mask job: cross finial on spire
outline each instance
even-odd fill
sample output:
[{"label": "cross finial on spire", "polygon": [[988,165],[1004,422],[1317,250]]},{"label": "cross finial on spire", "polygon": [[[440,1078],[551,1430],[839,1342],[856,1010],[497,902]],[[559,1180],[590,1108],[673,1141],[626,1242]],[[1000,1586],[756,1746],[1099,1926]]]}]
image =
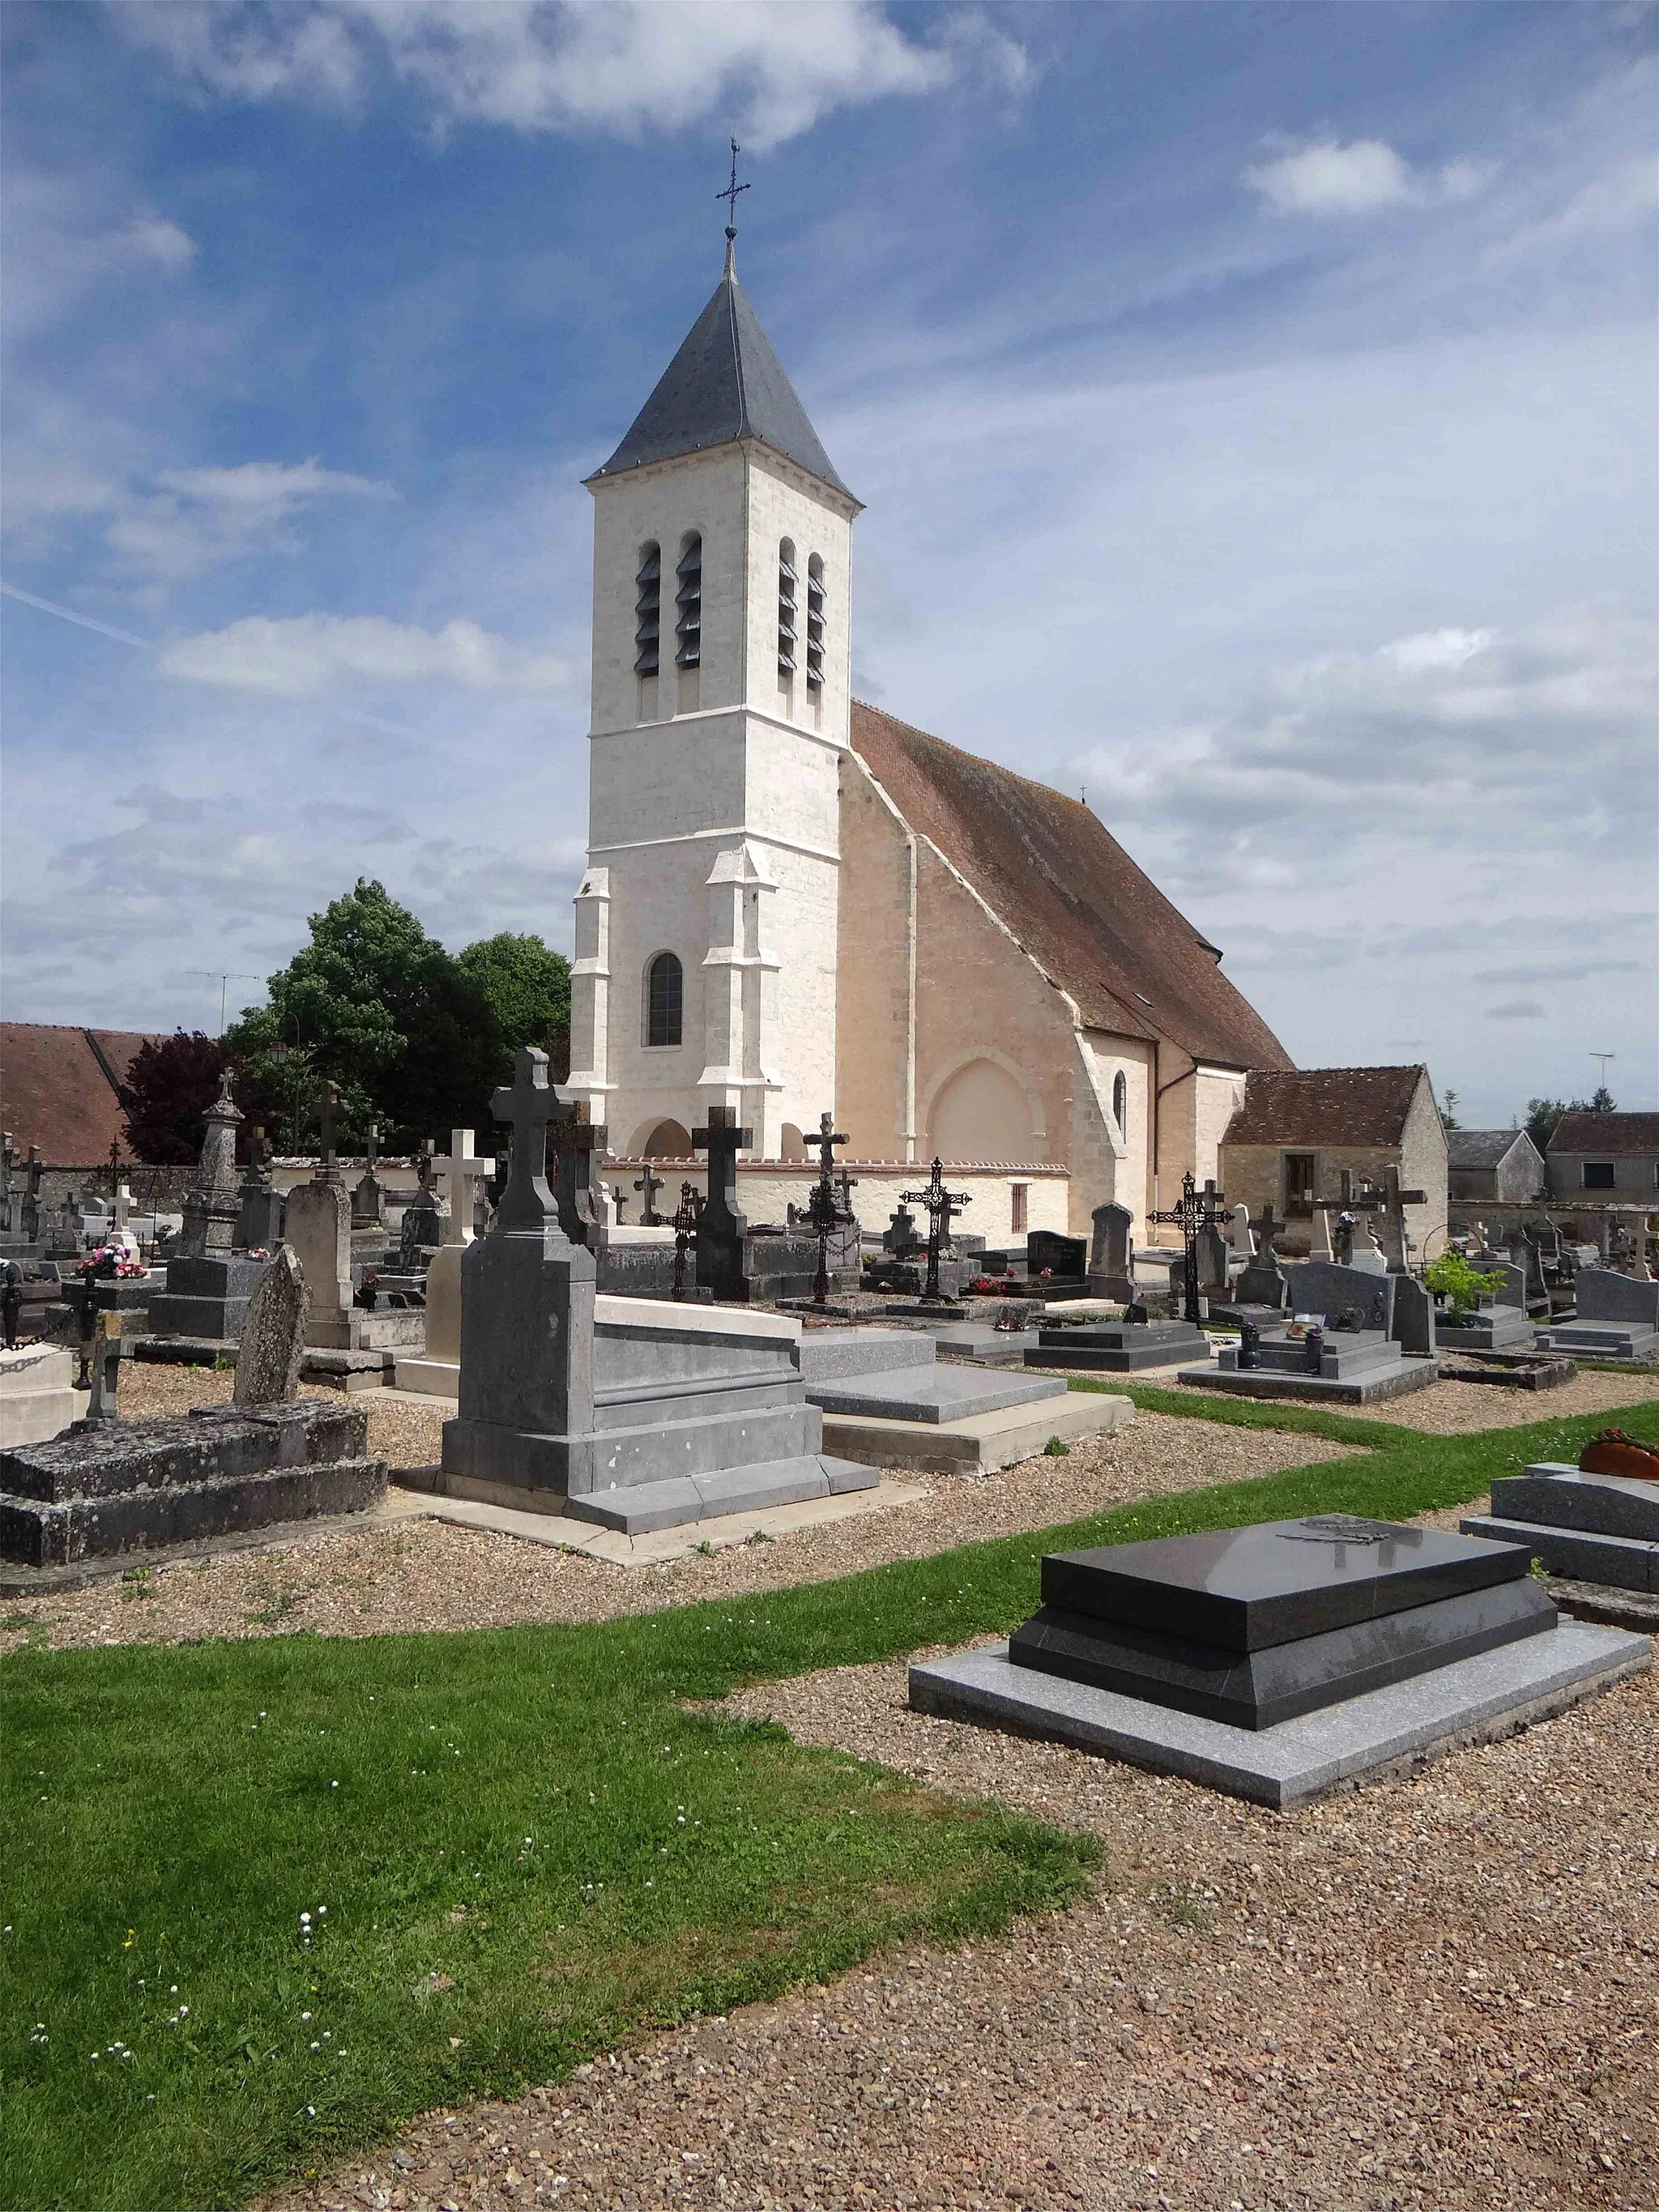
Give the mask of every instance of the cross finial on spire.
[{"label": "cross finial on spire", "polygon": [[750,188],[748,183],[739,185],[737,180],[737,157],[741,149],[734,137],[730,142],[732,161],[730,179],[727,188],[716,196],[717,200],[724,200],[729,204],[726,230],[726,265],[728,276],[734,273],[735,214],[735,200],[742,192]]}]

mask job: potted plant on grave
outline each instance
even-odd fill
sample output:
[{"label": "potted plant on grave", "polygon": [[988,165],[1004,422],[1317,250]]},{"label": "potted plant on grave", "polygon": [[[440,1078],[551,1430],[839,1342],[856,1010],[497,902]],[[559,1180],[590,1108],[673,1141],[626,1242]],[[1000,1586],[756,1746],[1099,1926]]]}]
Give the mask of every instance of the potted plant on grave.
[{"label": "potted plant on grave", "polygon": [[1474,1325],[1482,1297],[1490,1303],[1503,1286],[1503,1277],[1475,1269],[1462,1253],[1449,1248],[1424,1268],[1424,1285],[1434,1295],[1437,1305],[1445,1310],[1448,1327],[1465,1328]]}]

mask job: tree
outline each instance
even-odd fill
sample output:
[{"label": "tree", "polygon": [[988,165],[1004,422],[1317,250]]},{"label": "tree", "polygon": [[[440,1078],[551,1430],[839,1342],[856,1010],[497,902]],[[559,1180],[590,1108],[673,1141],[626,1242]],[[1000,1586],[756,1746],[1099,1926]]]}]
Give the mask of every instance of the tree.
[{"label": "tree", "polygon": [[526,1044],[548,1050],[559,1035],[568,1030],[570,1013],[570,974],[568,963],[536,935],[505,932],[465,947],[456,961],[461,971],[483,992],[496,1017],[509,1055]]},{"label": "tree", "polygon": [[354,1148],[364,1143],[370,1121],[379,1121],[383,1143],[392,1148],[410,1146],[424,1136],[445,1137],[451,1127],[489,1122],[489,1097],[509,1059],[499,1021],[484,991],[379,882],[360,878],[354,889],[310,919],[311,941],[269,983],[270,1006],[250,1012],[228,1034],[228,1041],[246,1064],[249,1085],[274,1119],[302,1144],[321,1080],[332,1080],[341,1091],[336,1141]]},{"label": "tree", "polygon": [[1528,1100],[1526,1129],[1540,1154],[1547,1151],[1548,1144],[1561,1120],[1569,1113],[1611,1113],[1616,1111],[1616,1102],[1605,1085],[1599,1086],[1589,1101],[1577,1097],[1570,1102],[1538,1097]]},{"label": "tree", "polygon": [[199,1158],[204,1138],[206,1111],[218,1092],[221,1073],[232,1056],[224,1044],[200,1032],[179,1032],[161,1041],[147,1040],[136,1052],[118,1094],[127,1144],[135,1160],[151,1166],[185,1164]]},{"label": "tree", "polygon": [[1460,1101],[1457,1091],[1448,1088],[1444,1094],[1442,1110],[1442,1117],[1444,1128],[1449,1133],[1457,1131],[1462,1126],[1455,1117]]}]

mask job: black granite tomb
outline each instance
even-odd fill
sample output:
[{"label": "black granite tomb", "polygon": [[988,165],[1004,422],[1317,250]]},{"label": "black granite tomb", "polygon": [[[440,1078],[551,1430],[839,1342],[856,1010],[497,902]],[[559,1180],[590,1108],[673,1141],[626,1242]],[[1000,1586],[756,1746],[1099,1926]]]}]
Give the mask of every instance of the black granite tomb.
[{"label": "black granite tomb", "polygon": [[1012,1637],[1007,1656],[1014,1664],[1250,1729],[1260,1729],[1554,1627],[1557,1609],[1529,1571],[1530,1550],[1338,1514],[1048,1556],[1042,1561],[1042,1609]]},{"label": "black granite tomb", "polygon": [[1039,1327],[1037,1347],[1026,1350],[1025,1364],[1036,1367],[1124,1372],[1170,1364],[1183,1359],[1207,1357],[1208,1343],[1202,1330],[1182,1319],[1139,1322],[1112,1322],[1073,1327]]}]

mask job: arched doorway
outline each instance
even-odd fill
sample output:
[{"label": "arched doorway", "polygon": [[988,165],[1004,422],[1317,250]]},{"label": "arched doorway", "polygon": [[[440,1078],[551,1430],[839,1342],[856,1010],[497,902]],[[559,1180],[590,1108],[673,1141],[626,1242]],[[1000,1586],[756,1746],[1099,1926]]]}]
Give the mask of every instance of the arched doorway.
[{"label": "arched doorway", "polygon": [[679,1123],[670,1117],[652,1124],[636,1145],[635,1156],[649,1158],[690,1158],[693,1150],[690,1133]]}]

